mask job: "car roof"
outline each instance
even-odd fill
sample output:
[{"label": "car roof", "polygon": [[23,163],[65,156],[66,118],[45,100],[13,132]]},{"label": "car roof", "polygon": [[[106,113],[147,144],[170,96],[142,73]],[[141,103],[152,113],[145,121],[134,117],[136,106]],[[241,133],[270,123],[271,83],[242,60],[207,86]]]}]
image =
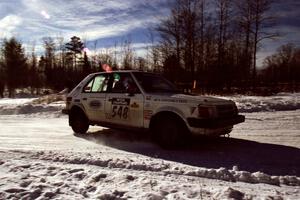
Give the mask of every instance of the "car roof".
[{"label": "car roof", "polygon": [[141,73],[156,74],[152,72],[147,72],[136,70],[114,70],[116,71],[106,72],[102,71],[104,72],[96,72],[89,75],[93,75],[102,74],[111,73],[130,73],[134,72],[137,73]]}]

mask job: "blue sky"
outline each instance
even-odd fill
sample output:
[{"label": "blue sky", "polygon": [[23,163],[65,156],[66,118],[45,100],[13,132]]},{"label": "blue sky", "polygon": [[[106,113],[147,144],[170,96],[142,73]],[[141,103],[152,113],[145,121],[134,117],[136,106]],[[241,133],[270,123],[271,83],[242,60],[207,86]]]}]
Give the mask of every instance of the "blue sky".
[{"label": "blue sky", "polygon": [[262,46],[259,51],[258,58],[259,65],[265,57],[272,54],[280,46],[289,43],[293,43],[299,47],[300,47],[300,0],[275,0],[271,10],[270,11],[270,15],[276,18],[276,25],[272,28],[274,32],[278,32],[280,36],[274,40],[268,40],[263,42]]},{"label": "blue sky", "polygon": [[93,41],[98,40],[97,47],[108,47],[113,46],[116,41],[119,42],[130,36],[134,47],[142,48],[150,41],[146,36],[149,27],[153,26],[159,21],[160,17],[165,15],[168,11],[165,0],[87,0],[0,0],[0,38],[15,36],[25,44],[30,44],[35,43],[38,51],[41,46],[42,38],[48,36],[55,37],[59,37],[63,36],[66,42],[74,35],[78,36],[87,41],[89,45],[93,46]]},{"label": "blue sky", "polygon": [[[97,44],[99,48],[103,47],[107,48],[113,46],[116,41],[119,42],[129,36],[131,37],[133,45],[138,51],[144,48],[150,41],[146,35],[149,27],[155,26],[163,16],[168,15],[169,11],[167,4],[167,0],[0,0],[0,38],[9,37],[14,36],[21,40],[25,47],[35,44],[37,51],[43,51],[42,46],[42,38],[47,36],[56,37],[63,37],[66,43],[74,34],[88,41],[88,45],[93,46],[95,40],[98,40]],[[275,28],[282,36],[274,41],[266,41],[262,47],[259,54],[259,63],[266,56],[274,52],[278,46],[290,42],[300,45],[300,0],[277,0],[272,9],[272,15],[278,18],[278,22]]]}]

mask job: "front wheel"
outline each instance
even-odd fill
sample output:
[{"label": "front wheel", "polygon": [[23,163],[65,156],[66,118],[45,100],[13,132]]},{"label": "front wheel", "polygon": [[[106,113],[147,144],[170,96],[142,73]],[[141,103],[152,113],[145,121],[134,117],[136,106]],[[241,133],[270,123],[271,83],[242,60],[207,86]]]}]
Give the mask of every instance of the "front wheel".
[{"label": "front wheel", "polygon": [[163,116],[165,117],[161,117],[157,118],[152,128],[152,137],[154,141],[162,147],[168,149],[170,149],[184,145],[184,140],[185,142],[187,138],[183,138],[188,136],[187,131],[187,129],[184,123],[180,120],[175,117],[171,116]]},{"label": "front wheel", "polygon": [[78,134],[82,134],[86,133],[89,127],[89,125],[87,117],[81,112],[77,111],[78,112],[73,112],[69,115],[70,125],[73,131]]}]

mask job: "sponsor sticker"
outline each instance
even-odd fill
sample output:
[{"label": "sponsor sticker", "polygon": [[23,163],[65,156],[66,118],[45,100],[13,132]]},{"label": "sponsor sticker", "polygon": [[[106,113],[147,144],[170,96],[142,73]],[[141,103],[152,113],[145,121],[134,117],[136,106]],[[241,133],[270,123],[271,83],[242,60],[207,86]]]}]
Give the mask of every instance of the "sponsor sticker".
[{"label": "sponsor sticker", "polygon": [[132,108],[139,108],[139,104],[138,104],[135,102],[129,106]]},{"label": "sponsor sticker", "polygon": [[187,103],[187,100],[177,99],[154,99],[154,101],[162,102],[166,102],[179,103]]},{"label": "sponsor sticker", "polygon": [[89,103],[89,105],[92,109],[93,108],[98,108],[102,106],[101,102],[96,100],[92,101]]},{"label": "sponsor sticker", "polygon": [[112,98],[112,104],[115,105],[124,105],[128,106],[130,103],[130,99],[128,98]]},{"label": "sponsor sticker", "polygon": [[151,100],[152,97],[150,96],[146,96],[146,100]]}]

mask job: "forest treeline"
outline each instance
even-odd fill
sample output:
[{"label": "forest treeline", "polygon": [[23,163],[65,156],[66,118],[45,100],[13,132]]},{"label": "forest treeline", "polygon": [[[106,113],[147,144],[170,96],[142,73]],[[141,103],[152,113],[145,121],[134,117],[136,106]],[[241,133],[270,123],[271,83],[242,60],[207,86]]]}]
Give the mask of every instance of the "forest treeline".
[{"label": "forest treeline", "polygon": [[89,73],[102,71],[102,64],[108,64],[114,69],[136,69],[146,71],[152,71],[163,74],[180,87],[194,89],[199,92],[238,92],[242,93],[251,90],[255,92],[262,88],[270,92],[276,92],[284,89],[294,91],[299,90],[300,78],[300,48],[292,44],[283,45],[272,55],[264,59],[263,67],[257,68],[257,53],[265,40],[280,37],[276,32],[272,32],[276,19],[269,15],[273,0],[241,0],[237,1],[225,0],[175,0],[175,3],[170,4],[170,15],[160,20],[159,24],[148,32],[149,44],[145,49],[147,53],[142,57],[138,57],[133,47],[133,40],[129,37],[118,43],[112,48],[99,51],[97,40],[92,44],[87,45],[87,41],[75,36],[66,40],[62,37],[46,37],[42,39],[43,53],[38,55],[33,44],[25,50],[21,41],[14,37],[2,40],[0,55],[0,96],[3,97],[5,87],[10,97],[14,96],[15,88],[30,88],[33,93],[39,93],[41,88],[50,88],[56,90],[73,87]]}]

